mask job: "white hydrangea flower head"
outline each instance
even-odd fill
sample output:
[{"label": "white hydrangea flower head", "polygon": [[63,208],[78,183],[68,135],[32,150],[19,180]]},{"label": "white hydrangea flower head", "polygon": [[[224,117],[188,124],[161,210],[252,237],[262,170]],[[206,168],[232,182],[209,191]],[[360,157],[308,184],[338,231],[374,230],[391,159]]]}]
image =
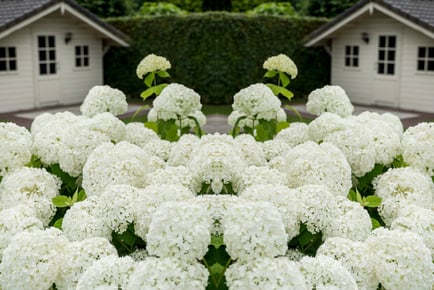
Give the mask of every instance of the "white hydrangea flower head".
[{"label": "white hydrangea flower head", "polygon": [[336,196],[335,201],[337,204],[337,210],[334,217],[329,225],[322,231],[324,240],[330,237],[341,237],[350,239],[356,241],[363,241],[371,234],[372,224],[369,214],[359,203],[348,200],[346,197]]},{"label": "white hydrangea flower head", "polygon": [[107,112],[103,112],[105,113],[100,113],[88,119],[88,126],[90,130],[101,133],[110,137],[111,142],[119,142],[125,139],[126,135],[126,126],[124,122],[123,122],[112,114]]},{"label": "white hydrangea flower head", "polygon": [[[153,108],[157,115],[158,119],[166,120],[184,118],[185,119],[196,111],[201,110],[202,106],[200,100],[200,95],[193,90],[181,84],[173,83],[163,89],[159,96],[156,97],[153,102]],[[186,122],[185,125],[189,125]]]},{"label": "white hydrangea flower head", "polygon": [[368,128],[362,124],[352,121],[347,118],[346,121],[346,125],[345,129],[333,132],[325,136],[324,137],[323,141],[334,145],[342,151],[351,167],[352,174],[358,177],[362,176],[369,172],[374,168],[376,159],[376,152],[373,143],[373,138]]},{"label": "white hydrangea flower head", "polygon": [[404,131],[404,128],[401,120],[397,115],[387,112],[381,114],[381,120],[388,122],[394,129],[397,134],[402,135]]},{"label": "white hydrangea flower head", "polygon": [[14,241],[14,236],[19,233],[25,231],[42,230],[43,226],[42,222],[36,217],[36,213],[34,209],[23,204],[18,204],[20,205],[6,209],[0,211],[0,261],[1,259],[1,254],[11,241]]},{"label": "white hydrangea flower head", "polygon": [[[353,118],[354,120],[368,129],[371,136],[371,143],[375,152],[375,163],[380,164],[386,165],[390,165],[393,161],[395,157],[401,154],[401,137],[402,133],[398,133],[394,126],[388,119],[377,113],[365,112]],[[364,133],[358,133],[362,135]]]},{"label": "white hydrangea flower head", "polygon": [[284,223],[286,232],[288,236],[288,241],[299,234],[300,227],[299,223],[300,219],[299,214],[299,205],[295,190],[291,189],[284,185],[264,184],[257,184],[248,187],[239,193],[239,196],[244,199],[255,201],[264,201],[272,203],[277,208],[281,215],[283,223]]},{"label": "white hydrangea flower head", "polygon": [[136,249],[135,251],[128,255],[136,262],[138,262],[143,261],[149,257],[149,254],[146,249]]},{"label": "white hydrangea flower head", "polygon": [[284,72],[290,75],[292,80],[293,79],[297,76],[298,72],[297,66],[295,64],[287,55],[283,54],[281,54],[274,56],[270,57],[264,62],[263,67],[265,69],[269,71],[277,71]]},{"label": "white hydrangea flower head", "polygon": [[277,113],[281,108],[281,103],[278,97],[275,96],[269,87],[262,83],[258,83],[249,86],[241,90],[233,96],[234,100],[232,106],[233,110],[238,112],[242,115],[248,118],[253,119],[263,119],[267,120],[276,119]]},{"label": "white hydrangea flower head", "polygon": [[271,140],[266,140],[266,141],[262,143],[262,148],[264,152],[266,160],[269,161],[275,158],[280,156],[280,157],[285,155],[291,148],[291,146],[285,141],[281,139],[277,139],[275,138]]},{"label": "white hydrangea flower head", "polygon": [[99,196],[89,196],[86,200],[74,203],[72,207],[67,211],[63,219],[62,228],[64,235],[71,241],[80,241],[88,238],[101,237],[111,240],[112,231],[109,227],[106,222],[100,219],[98,212],[101,208],[99,204]]},{"label": "white hydrangea flower head", "polygon": [[144,149],[143,150],[147,152],[149,156],[152,156],[157,157],[164,161],[167,161],[169,157],[171,151],[172,143],[166,140],[160,139],[152,139],[154,140],[149,140],[142,148]]},{"label": "white hydrangea flower head", "polygon": [[317,255],[319,256],[323,255],[334,259],[340,262],[352,275],[357,283],[358,289],[363,290],[376,290],[379,283],[373,265],[372,255],[374,255],[365,243],[353,241],[349,239],[339,237],[327,238],[317,251]]},{"label": "white hydrangea flower head", "polygon": [[102,144],[95,149],[89,156],[83,168],[83,176],[82,187],[85,189],[87,196],[100,195],[108,185],[121,184],[125,184],[140,188],[146,187],[147,174],[154,169],[151,163],[151,159],[147,153],[141,148],[125,141],[122,141],[117,144],[107,143]]},{"label": "white hydrangea flower head", "polygon": [[301,261],[302,258],[305,257],[305,254],[304,254],[300,251],[297,249],[288,249],[285,254],[285,257],[292,261],[297,262]]},{"label": "white hydrangea flower head", "polygon": [[306,104],[307,111],[310,113],[318,116],[325,112],[329,112],[334,113],[342,117],[346,117],[351,116],[354,109],[349,98],[343,88],[339,86],[326,85],[322,88],[316,89],[309,94],[307,103]]},{"label": "white hydrangea flower head", "polygon": [[336,114],[328,112],[325,112],[319,116],[309,123],[308,127],[308,131],[309,139],[317,143],[322,142],[326,136],[337,131],[344,130],[347,126],[346,122],[346,118],[343,118]]},{"label": "white hydrangea flower head", "polygon": [[408,128],[402,135],[402,145],[403,155],[404,161],[410,165],[410,166],[418,168],[422,171],[426,172],[430,176],[434,176],[434,122],[424,122],[416,125],[416,126]]},{"label": "white hydrangea flower head", "polygon": [[202,290],[207,288],[209,272],[201,263],[194,261],[185,262],[175,258],[160,258],[150,257],[145,260],[136,264],[134,271],[130,276],[129,282],[126,290],[149,289],[179,289]]},{"label": "white hydrangea flower head", "polygon": [[200,142],[200,138],[198,136],[191,134],[183,134],[180,138],[176,143],[172,144],[171,151],[169,155],[169,159],[167,161],[168,164],[172,166],[183,166],[187,165],[193,156],[195,152],[199,146]]},{"label": "white hydrangea flower head", "polygon": [[151,72],[164,71],[165,71],[171,68],[171,65],[169,61],[164,57],[155,55],[156,54],[150,54],[141,60],[136,69],[136,73],[138,77],[138,78],[142,79],[145,75]]},{"label": "white hydrangea flower head", "polygon": [[242,170],[246,167],[246,164],[239,149],[234,145],[232,137],[228,139],[217,134],[218,135],[212,135],[201,139],[201,143],[198,148],[193,157],[188,164],[188,166],[192,171],[196,186],[195,188],[201,188],[203,183],[210,184],[211,190],[215,193],[219,193],[223,190],[224,184],[232,183],[233,189],[237,192],[240,185],[240,178]]},{"label": "white hydrangea flower head", "polygon": [[61,185],[61,179],[42,168],[36,168],[22,167],[4,176],[0,185],[0,207],[4,209],[16,206],[23,203],[30,207],[34,208],[36,212],[36,217],[40,219],[43,223],[46,227],[53,216],[54,216],[56,209],[52,203],[52,198],[58,195]]},{"label": "white hydrangea flower head", "polygon": [[393,230],[411,231],[419,235],[423,240],[425,245],[430,249],[432,258],[434,261],[434,237],[433,233],[434,227],[434,211],[432,210],[423,208],[413,204],[408,205],[404,206],[399,210],[399,216],[392,223],[390,228]]},{"label": "white hydrangea flower head", "polygon": [[311,141],[308,141],[293,148],[284,156],[284,164],[278,168],[286,175],[285,181],[288,186],[292,188],[296,188],[303,185],[312,184],[325,185],[336,195],[340,195],[346,197],[352,185],[351,174],[351,169],[345,156],[339,149],[332,144],[325,142],[319,145]]},{"label": "white hydrangea flower head", "polygon": [[29,232],[25,231],[17,234],[14,239],[3,252],[3,257],[0,266],[0,284],[3,289],[49,289],[55,281],[59,273],[59,270],[64,260],[65,246],[68,242],[66,238],[62,236],[60,230],[51,227],[45,230],[36,230]]},{"label": "white hydrangea flower head", "polygon": [[242,152],[242,156],[248,165],[259,166],[264,166],[266,163],[265,155],[262,148],[261,143],[257,142],[252,135],[246,134],[240,134],[234,138],[234,145]]},{"label": "white hydrangea flower head", "polygon": [[383,174],[376,177],[372,182],[376,195],[382,198],[382,203],[379,208],[379,212],[386,224],[386,225],[390,225],[393,220],[398,217],[398,212],[401,205],[415,204],[421,207],[433,210],[434,208],[433,202],[434,200],[434,185],[430,177],[416,169],[411,167],[404,167],[402,168],[392,168]]},{"label": "white hydrangea flower head", "polygon": [[186,187],[176,184],[159,184],[150,185],[140,190],[137,198],[134,203],[135,211],[135,221],[134,219],[135,234],[145,240],[152,220],[152,216],[159,206],[163,203],[169,201],[186,201],[194,199],[194,193]]},{"label": "white hydrangea flower head", "polygon": [[354,290],[358,289],[355,279],[347,269],[339,262],[327,256],[322,255],[318,255],[314,257],[305,256],[300,262],[301,266],[301,271],[305,276],[306,281],[309,286],[308,289],[325,289],[348,290]]},{"label": "white hydrangea flower head", "polygon": [[222,221],[224,232],[224,242],[228,253],[232,259],[239,259],[239,261],[246,261],[260,257],[276,257],[285,253],[287,246],[288,239],[282,219],[281,215],[275,206],[268,202],[258,202],[245,200],[247,201],[230,205]]},{"label": "white hydrangea flower head", "polygon": [[80,110],[83,115],[89,117],[93,117],[100,113],[109,112],[116,116],[123,114],[127,111],[128,105],[125,94],[121,91],[117,89],[111,87],[107,85],[96,85],[90,89],[88,93],[80,107]]},{"label": "white hydrangea flower head", "polygon": [[240,202],[240,198],[237,195],[206,194],[202,195],[195,196],[195,202],[199,204],[206,209],[213,223],[211,227],[210,231],[212,235],[219,236],[223,235],[222,220],[231,204],[238,203]]},{"label": "white hydrangea flower head", "polygon": [[96,237],[82,240],[83,241],[70,242],[65,247],[65,258],[59,269],[60,271],[55,283],[57,289],[76,289],[78,281],[83,273],[98,260],[104,257],[117,254],[116,248],[105,238]]},{"label": "white hydrangea flower head", "polygon": [[171,184],[175,185],[179,185],[183,187],[191,189],[193,194],[195,191],[193,175],[189,167],[181,166],[168,166],[162,169],[158,169],[152,172],[148,176],[148,181],[147,181],[149,185],[167,185]]},{"label": "white hydrangea flower head", "polygon": [[268,184],[273,185],[285,185],[284,181],[285,177],[284,173],[283,173],[276,169],[271,168],[267,166],[259,166],[261,167],[254,166],[250,166],[245,168],[241,174],[241,185],[239,189],[240,192],[246,188],[255,185],[264,184],[264,185]]},{"label": "white hydrangea flower head", "polygon": [[135,187],[128,185],[119,184],[106,187],[106,188],[99,197],[98,205],[99,209],[95,211],[96,217],[105,222],[110,229],[118,233],[122,233],[126,231],[129,224],[133,222],[135,215],[135,203],[138,197],[141,192]]},{"label": "white hydrangea flower head", "polygon": [[0,153],[1,151],[0,160],[0,176],[3,176],[9,172],[26,165],[31,160],[32,136],[30,132],[24,127],[19,126],[13,123],[8,122],[4,123],[2,122],[0,125]]},{"label": "white hydrangea flower head", "polygon": [[372,235],[366,240],[367,245],[371,252],[373,257],[373,264],[378,280],[385,289],[401,289],[405,290],[416,289],[423,289],[430,290],[434,282],[433,270],[434,268],[432,263],[430,250],[424,244],[420,236],[410,231],[390,230],[382,227],[374,230]]},{"label": "white hydrangea flower head", "polygon": [[116,255],[108,255],[94,262],[81,276],[77,284],[77,290],[100,289],[126,289],[130,275],[134,272],[135,262],[129,256],[119,257]]},{"label": "white hydrangea flower head", "polygon": [[[47,112],[44,112],[44,113],[37,115],[33,120],[30,127],[30,131],[33,136],[37,134],[41,129],[45,127],[45,126],[56,118],[55,115],[52,114]],[[67,113],[69,113],[75,116],[73,113],[69,112]]]},{"label": "white hydrangea flower head", "polygon": [[148,111],[147,120],[150,122],[157,122],[158,120],[158,115],[157,111],[153,108],[152,108]]},{"label": "white hydrangea flower head", "polygon": [[164,258],[171,257],[176,257],[183,260],[193,261],[197,259],[201,260],[208,250],[208,246],[211,239],[210,229],[212,222],[206,210],[201,204],[188,202],[173,202],[169,201],[160,205],[153,215],[148,234],[146,235],[147,249],[149,254]]},{"label": "white hydrangea flower head", "polygon": [[306,123],[298,122],[294,122],[289,125],[289,127],[282,130],[276,135],[274,139],[277,140],[281,140],[286,142],[291,148],[304,143],[308,141],[309,139],[309,135],[308,126]]},{"label": "white hydrangea flower head", "polygon": [[226,281],[229,289],[238,290],[246,289],[257,290],[265,289],[270,290],[292,289],[293,290],[307,290],[308,288],[303,274],[301,273],[299,264],[283,257],[275,258],[262,257],[249,262],[237,262],[231,265],[225,272]]},{"label": "white hydrangea flower head", "polygon": [[126,125],[125,140],[133,144],[143,148],[145,144],[152,140],[157,140],[161,138],[151,129],[145,127],[143,123],[137,122],[131,122]]}]

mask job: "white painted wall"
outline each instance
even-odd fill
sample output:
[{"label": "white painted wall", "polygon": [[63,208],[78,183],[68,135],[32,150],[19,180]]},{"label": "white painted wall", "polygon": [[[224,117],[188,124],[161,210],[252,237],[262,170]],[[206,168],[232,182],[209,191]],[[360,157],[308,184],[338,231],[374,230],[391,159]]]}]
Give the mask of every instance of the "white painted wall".
[{"label": "white painted wall", "polygon": [[[101,35],[79,20],[68,14],[62,15],[57,11],[16,32],[0,41],[0,46],[17,46],[17,72],[0,74],[0,112],[15,111],[50,105],[81,103],[90,88],[103,83],[102,42]],[[37,34],[56,35],[57,69],[59,75],[46,78],[39,76],[38,67],[37,44]],[[86,68],[75,68],[75,45],[88,45],[90,66]],[[73,32],[73,39],[67,44],[63,41],[66,32]],[[54,94],[51,99],[41,95],[42,90]],[[39,85],[40,80],[44,81],[44,86]]]}]

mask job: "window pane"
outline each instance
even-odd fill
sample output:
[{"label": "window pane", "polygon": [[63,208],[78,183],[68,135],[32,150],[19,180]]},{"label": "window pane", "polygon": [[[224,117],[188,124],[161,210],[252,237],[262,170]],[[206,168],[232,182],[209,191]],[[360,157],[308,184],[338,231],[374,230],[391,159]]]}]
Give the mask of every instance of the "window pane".
[{"label": "window pane", "polygon": [[44,63],[40,63],[42,64],[39,64],[40,75],[44,75],[47,74],[47,65]]},{"label": "window pane", "polygon": [[419,47],[418,50],[418,57],[420,58],[424,58],[426,55],[426,48],[424,47]]},{"label": "window pane", "polygon": [[346,57],[345,60],[345,66],[350,66],[351,62],[351,59],[348,57]]},{"label": "window pane", "polygon": [[391,50],[393,51],[389,51],[388,54],[387,60],[388,59],[390,61],[394,61],[395,59],[395,51]]},{"label": "window pane", "polygon": [[387,74],[393,75],[394,73],[394,65],[393,63],[389,63],[388,65],[387,63]]},{"label": "window pane", "polygon": [[434,47],[429,47],[428,50],[428,57],[430,58],[434,58]]},{"label": "window pane", "polygon": [[355,56],[359,55],[359,47],[358,46],[354,46],[353,49],[353,55],[357,55]]},{"label": "window pane", "polygon": [[83,66],[87,66],[85,67],[89,66],[89,60],[87,57],[83,59]]},{"label": "window pane", "polygon": [[379,39],[379,47],[386,47],[386,37],[384,36],[380,36]]},{"label": "window pane", "polygon": [[55,51],[54,50],[50,50],[49,53],[49,60],[56,60],[55,53]]},{"label": "window pane", "polygon": [[389,40],[388,46],[391,48],[395,48],[396,46],[396,38],[395,36],[391,36],[390,35]]},{"label": "window pane", "polygon": [[45,61],[47,59],[46,56],[46,51],[42,50],[43,51],[39,51],[39,60],[41,61]]},{"label": "window pane", "polygon": [[384,74],[384,63],[379,63],[378,66],[378,73],[380,74]]},{"label": "window pane", "polygon": [[428,69],[426,70],[433,71],[434,71],[434,60],[430,60],[429,62],[428,60]]},{"label": "window pane", "polygon": [[38,39],[38,47],[42,48],[45,47],[46,47],[45,37],[43,36],[39,36]]},{"label": "window pane", "polygon": [[9,47],[8,50],[9,58],[15,58],[16,56],[15,47]]},{"label": "window pane", "polygon": [[84,55],[88,55],[88,46],[83,46],[83,53]]},{"label": "window pane", "polygon": [[379,60],[385,60],[385,51],[383,50],[379,50],[378,59]]},{"label": "window pane", "polygon": [[55,47],[55,40],[54,36],[48,36],[48,46],[52,48],[53,47]]},{"label": "window pane", "polygon": [[0,71],[6,71],[7,69],[6,65],[6,61],[2,60],[0,60]]},{"label": "window pane", "polygon": [[421,71],[425,70],[425,62],[426,61],[420,60],[416,63],[418,63],[417,65],[417,69]]},{"label": "window pane", "polygon": [[56,74],[56,65],[55,63],[51,63],[49,64],[50,70],[50,74]]},{"label": "window pane", "polygon": [[81,55],[81,47],[79,46],[75,46],[75,55],[77,56]]},{"label": "window pane", "polygon": [[6,48],[4,47],[0,47],[0,58],[5,58],[6,56]]},{"label": "window pane", "polygon": [[353,61],[353,65],[354,67],[358,67],[358,58],[354,58]]},{"label": "window pane", "polygon": [[350,55],[351,53],[351,46],[346,46],[345,49],[345,53],[346,55]]},{"label": "window pane", "polygon": [[16,62],[15,60],[11,60],[10,62],[9,60],[9,69],[15,71],[17,69]]},{"label": "window pane", "polygon": [[81,67],[81,58],[76,58],[75,64],[76,62],[76,67]]}]

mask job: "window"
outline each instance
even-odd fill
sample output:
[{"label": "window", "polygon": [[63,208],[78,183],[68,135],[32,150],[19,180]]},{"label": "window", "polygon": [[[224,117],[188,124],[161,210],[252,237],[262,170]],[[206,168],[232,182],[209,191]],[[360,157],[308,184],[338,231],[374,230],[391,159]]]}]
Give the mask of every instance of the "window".
[{"label": "window", "polygon": [[89,67],[89,47],[86,45],[82,46],[75,46],[75,66],[78,67]]},{"label": "window", "polygon": [[38,48],[39,70],[39,75],[51,75],[56,74],[56,63],[55,36],[38,36]]},{"label": "window", "polygon": [[418,48],[417,69],[419,71],[434,71],[434,47],[420,47]]},{"label": "window", "polygon": [[395,70],[396,48],[396,36],[386,36],[382,35],[384,36],[379,36],[379,41],[378,58],[377,73],[380,74],[390,75],[394,75]]},{"label": "window", "polygon": [[15,71],[17,70],[16,49],[15,47],[0,47],[0,71]]},{"label": "window", "polygon": [[359,65],[359,46],[345,46],[345,66],[348,67],[358,67]]}]

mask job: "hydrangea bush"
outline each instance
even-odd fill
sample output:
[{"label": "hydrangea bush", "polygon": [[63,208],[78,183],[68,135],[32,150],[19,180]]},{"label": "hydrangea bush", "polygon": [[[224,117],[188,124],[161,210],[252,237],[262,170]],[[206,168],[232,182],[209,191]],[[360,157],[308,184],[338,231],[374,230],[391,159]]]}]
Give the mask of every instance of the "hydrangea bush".
[{"label": "hydrangea bush", "polygon": [[[313,93],[310,100],[319,116],[309,124],[297,123],[288,124],[277,93],[267,85],[255,84],[238,92],[229,122],[235,121],[233,131],[228,133],[202,134],[200,117],[200,95],[177,83],[166,86],[156,98],[152,113],[157,116],[154,124],[132,123],[125,125],[115,115],[119,99],[106,97],[86,110],[96,114],[76,116],[71,113],[43,114],[36,118],[30,130],[10,123],[1,124],[0,203],[0,289],[373,289],[433,289],[434,170],[434,131],[431,123],[423,123],[404,130],[398,118],[390,114],[363,113],[357,116],[350,115],[352,105],[342,95]],[[287,85],[285,77],[295,78],[297,72],[285,56],[277,56],[266,61],[263,66]],[[166,59],[149,56],[138,66],[137,74],[146,80],[152,72],[154,79],[171,66]]]}]

